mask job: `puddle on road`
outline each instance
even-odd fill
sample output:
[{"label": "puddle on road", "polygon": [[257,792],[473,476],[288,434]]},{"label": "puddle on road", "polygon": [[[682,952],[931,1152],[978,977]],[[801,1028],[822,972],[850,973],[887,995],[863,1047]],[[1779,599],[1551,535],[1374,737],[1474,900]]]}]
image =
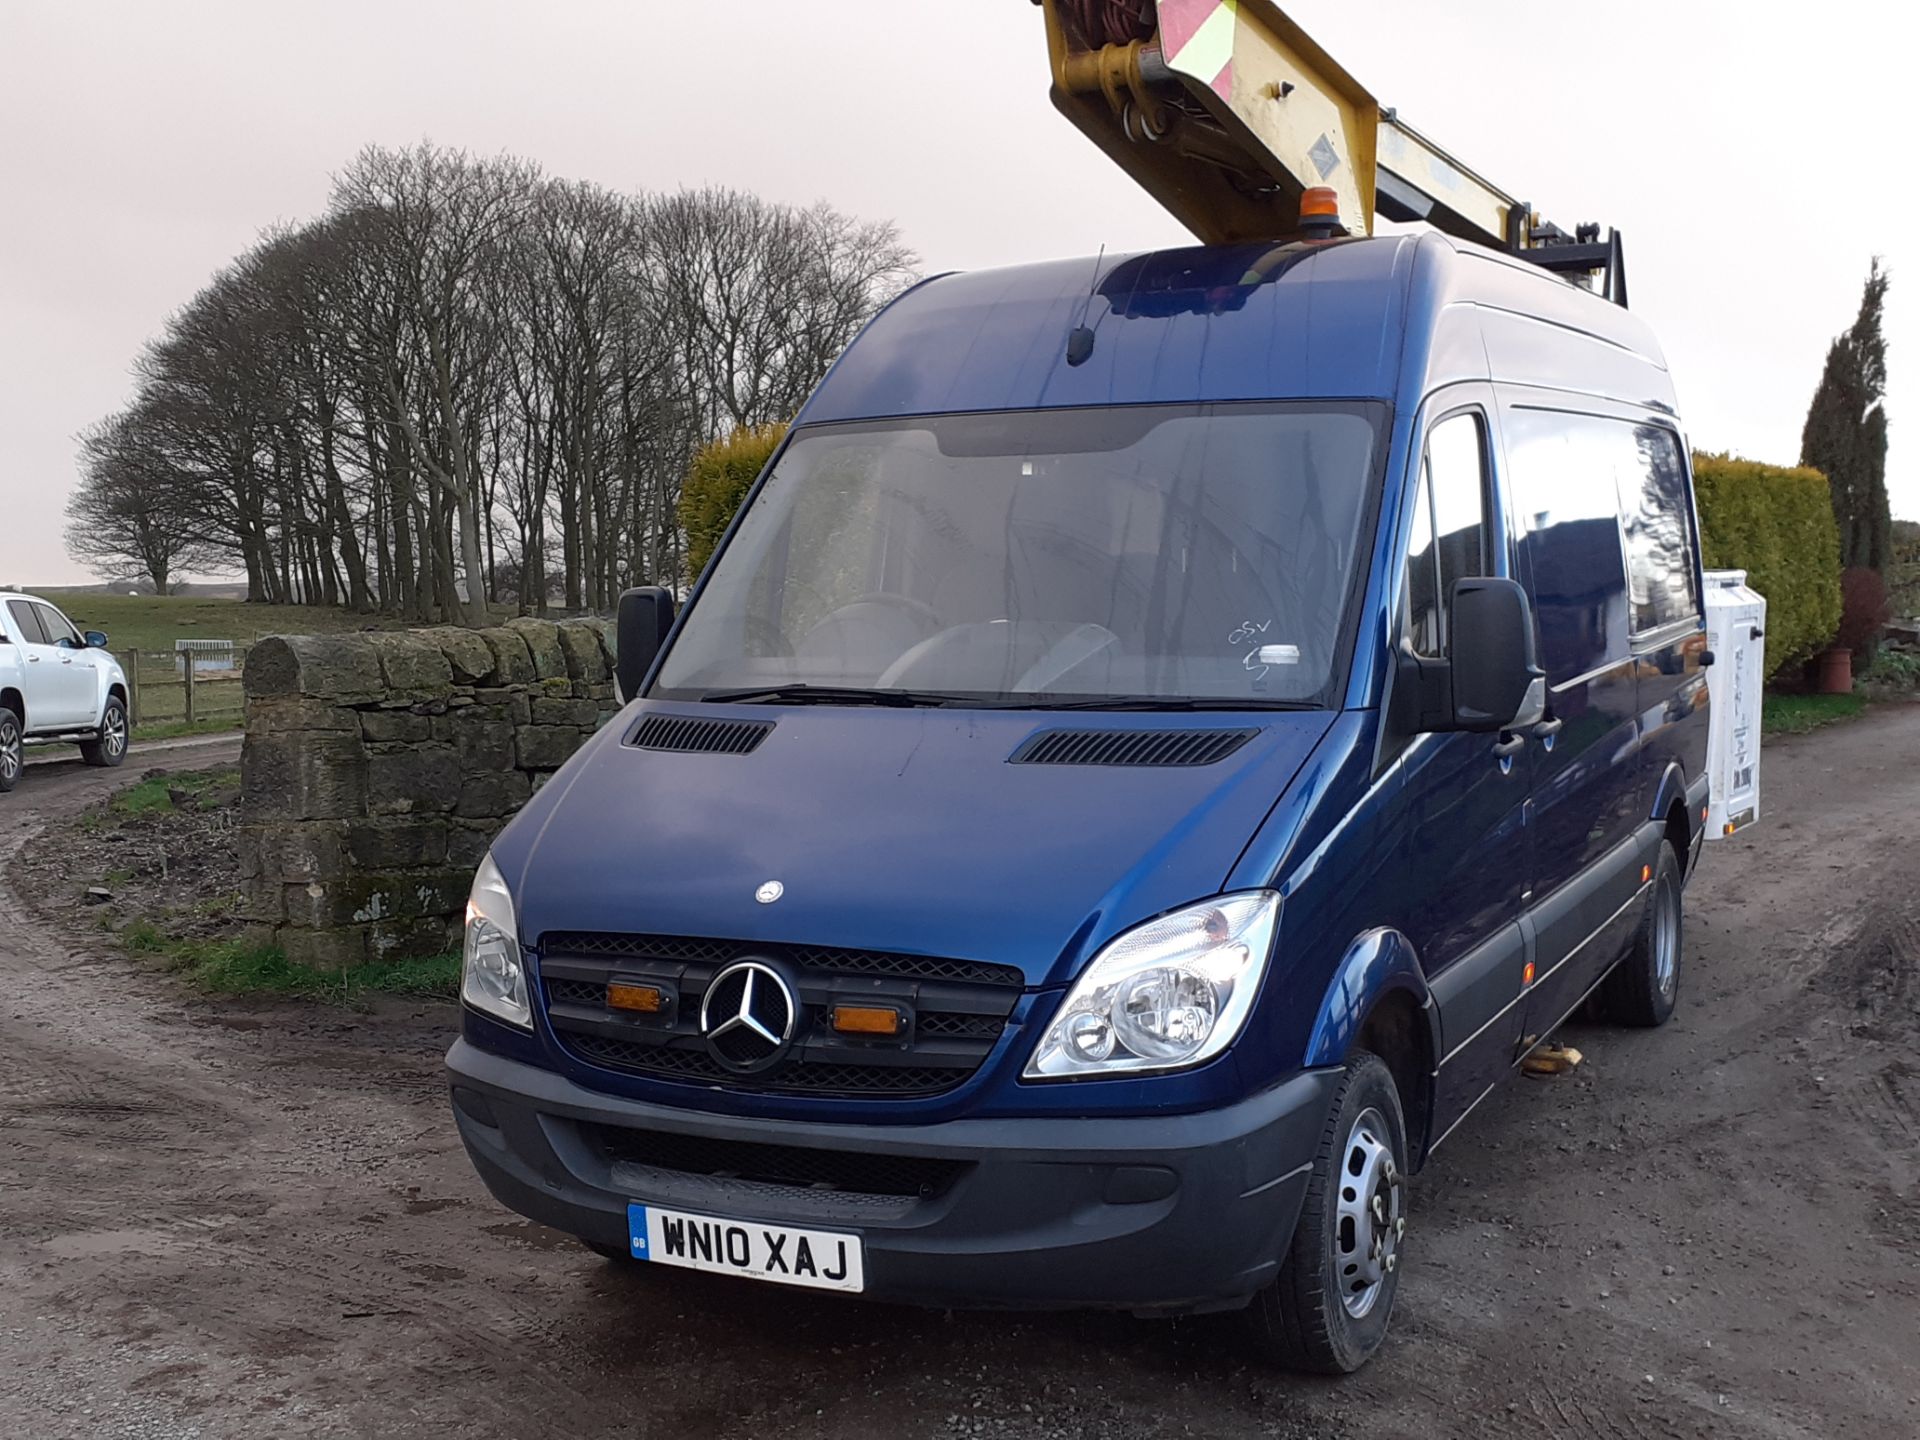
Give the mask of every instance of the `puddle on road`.
[{"label": "puddle on road", "polygon": [[579,1249],[579,1242],[572,1237],[550,1228],[528,1221],[500,1223],[483,1227],[484,1233],[544,1251],[573,1251]]}]

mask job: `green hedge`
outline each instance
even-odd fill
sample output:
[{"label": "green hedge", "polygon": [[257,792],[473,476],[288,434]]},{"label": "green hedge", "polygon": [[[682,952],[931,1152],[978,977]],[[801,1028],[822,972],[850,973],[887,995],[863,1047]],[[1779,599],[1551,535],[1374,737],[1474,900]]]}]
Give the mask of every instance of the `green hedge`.
[{"label": "green hedge", "polygon": [[697,580],[752,484],[785,435],[787,427],[783,422],[756,427],[742,427],[698,451],[682,487],[677,513],[688,540],[688,581]]},{"label": "green hedge", "polygon": [[1745,569],[1751,584],[1768,602],[1766,653],[1771,672],[1777,674],[1825,647],[1835,634],[1841,615],[1839,542],[1826,478],[1813,469],[1772,466],[1724,455],[1696,454],[1694,461],[1704,560],[1708,569]]}]

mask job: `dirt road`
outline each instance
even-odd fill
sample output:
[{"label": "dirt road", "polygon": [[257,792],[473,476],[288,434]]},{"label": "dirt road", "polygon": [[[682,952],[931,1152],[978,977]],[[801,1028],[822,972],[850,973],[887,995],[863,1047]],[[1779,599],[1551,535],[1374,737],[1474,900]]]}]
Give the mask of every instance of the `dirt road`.
[{"label": "dirt road", "polygon": [[[47,930],[0,889],[0,1436],[895,1436],[1920,1437],[1920,705],[1767,749],[1765,824],[1711,850],[1692,889],[1681,1014],[1662,1032],[1575,1031],[1589,1064],[1573,1077],[1512,1084],[1479,1110],[1416,1183],[1409,1273],[1390,1345],[1369,1370],[1343,1384],[1305,1382],[1248,1366],[1229,1323],[929,1314],[705,1277],[618,1269],[495,1206],[454,1141],[439,1066],[453,1018],[444,1006],[390,1006],[369,1017],[280,1005],[215,1004]],[[0,803],[0,870],[40,823],[102,793],[111,775],[41,766]],[[219,758],[218,747],[168,756],[179,768]]]}]

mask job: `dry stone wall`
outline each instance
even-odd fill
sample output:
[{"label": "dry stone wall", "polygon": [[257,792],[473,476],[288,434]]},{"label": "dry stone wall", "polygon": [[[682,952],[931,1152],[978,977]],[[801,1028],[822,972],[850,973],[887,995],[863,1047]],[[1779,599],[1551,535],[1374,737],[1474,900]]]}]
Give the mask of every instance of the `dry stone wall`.
[{"label": "dry stone wall", "polygon": [[370,960],[444,953],[456,945],[471,875],[500,827],[617,708],[612,678],[613,632],[604,622],[520,620],[487,630],[438,629],[265,639],[251,649],[244,670],[246,733],[243,749],[240,853],[250,919],[297,963],[332,971]]}]

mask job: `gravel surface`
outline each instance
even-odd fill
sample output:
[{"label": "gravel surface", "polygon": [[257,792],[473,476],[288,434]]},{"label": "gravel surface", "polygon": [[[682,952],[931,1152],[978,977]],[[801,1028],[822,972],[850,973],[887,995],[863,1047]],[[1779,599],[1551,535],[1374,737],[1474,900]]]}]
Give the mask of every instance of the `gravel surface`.
[{"label": "gravel surface", "polygon": [[[90,954],[96,936],[46,919],[0,890],[0,1436],[15,1437],[486,1436],[1103,1437],[1888,1437],[1920,1434],[1920,705],[1884,707],[1847,726],[1767,747],[1763,824],[1710,850],[1692,887],[1681,1012],[1663,1031],[1570,1030],[1588,1063],[1572,1076],[1510,1083],[1467,1122],[1414,1185],[1409,1264],[1392,1339],[1372,1367],[1343,1383],[1305,1381],[1248,1364],[1230,1318],[1158,1324],[1107,1317],[921,1313],[696,1275],[613,1266],[496,1206],[471,1172],[447,1114],[439,1061],[455,1021],[446,1006],[385,1002],[369,1012],[202,999],[118,956]],[[0,877],[17,877],[38,833],[138,773],[37,765],[0,805]],[[184,770],[230,757],[228,742],[165,761]]]}]

